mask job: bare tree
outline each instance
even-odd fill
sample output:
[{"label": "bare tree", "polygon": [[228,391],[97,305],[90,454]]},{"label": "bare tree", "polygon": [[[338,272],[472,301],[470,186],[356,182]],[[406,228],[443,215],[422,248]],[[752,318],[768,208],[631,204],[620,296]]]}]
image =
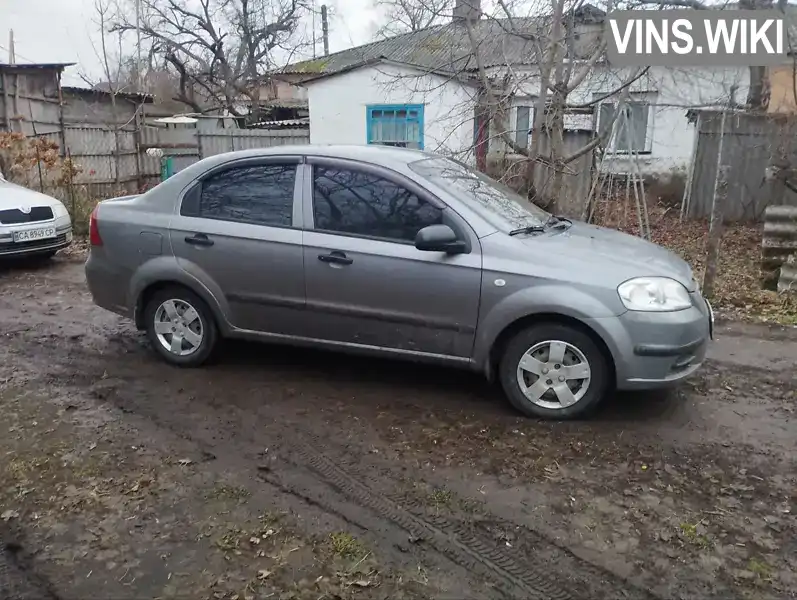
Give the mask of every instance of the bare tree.
[{"label": "bare tree", "polygon": [[454,0],[373,0],[373,7],[384,15],[382,24],[374,36],[378,39],[384,39],[408,32],[418,31],[440,23],[450,16]]},{"label": "bare tree", "polygon": [[135,56],[127,56],[123,62],[117,78],[120,89],[150,95],[154,105],[171,105],[175,112],[184,112],[193,108],[179,100],[180,92],[180,81],[179,77],[172,67],[160,57],[156,56],[150,49],[147,56],[143,57],[141,61]]},{"label": "bare tree", "polygon": [[[139,0],[142,5],[141,35],[145,42],[151,44],[153,54],[161,58],[174,69],[179,80],[177,99],[199,112],[208,107],[225,110],[235,116],[243,116],[248,111],[241,105],[249,104],[252,118],[257,119],[260,111],[261,87],[268,79],[268,73],[279,65],[280,60],[288,61],[295,52],[306,44],[301,35],[300,22],[309,9],[310,0]],[[116,23],[116,31],[131,31],[135,29],[135,21],[127,16]]]},{"label": "bare tree", "polygon": [[[696,10],[719,10],[728,8],[732,3],[742,10],[770,10],[778,7],[782,13],[787,5],[787,0],[740,0],[733,2],[726,0],[719,2],[705,2],[701,0],[632,0],[630,6],[655,5],[662,8],[688,8]],[[768,68],[763,66],[749,66],[749,85],[745,108],[749,110],[765,112],[769,105],[771,88]]]},{"label": "bare tree", "polygon": [[[436,67],[428,69],[432,73],[449,73],[451,78],[478,84],[479,94],[477,113],[490,123],[487,142],[498,139],[511,154],[525,158],[526,184],[530,197],[543,204],[561,199],[566,174],[572,173],[579,160],[620,137],[617,130],[628,120],[630,107],[636,100],[632,89],[656,87],[653,72],[647,67],[618,69],[606,63],[605,13],[586,0],[495,0],[493,10],[481,12],[478,19],[454,19],[454,24],[442,31],[439,41],[433,31],[419,39],[419,52],[432,48]],[[603,119],[591,139],[574,148],[572,136],[565,136],[566,122],[578,114],[590,118],[606,100],[615,106],[608,123]],[[530,142],[522,144],[512,120],[518,97],[534,104]],[[698,8],[702,5],[696,0],[656,0],[656,6]],[[728,88],[705,102],[703,106],[726,105]],[[624,9],[654,4],[645,0],[630,0],[621,4]],[[596,3],[607,11],[618,7],[618,3],[608,0]],[[684,98],[683,108],[695,107],[693,98]],[[486,6],[488,3],[471,2],[472,7]],[[472,108],[470,114],[463,114],[463,119],[474,119]],[[484,141],[476,141],[475,148],[484,147]],[[688,70],[678,75],[687,78]]]},{"label": "bare tree", "polygon": [[113,25],[119,14],[119,7],[116,0],[94,0],[94,22],[99,34],[99,45],[92,41],[92,46],[101,66],[102,80],[98,80],[85,73],[80,74],[83,81],[93,89],[107,93],[110,99],[111,107],[110,119],[104,119],[104,125],[112,131],[114,138],[114,180],[117,187],[121,182],[121,131],[131,123],[122,122],[118,104],[120,94],[129,91],[127,83],[119,76],[123,71],[123,65],[126,59],[123,50],[123,41],[124,33],[120,31],[113,31]]},{"label": "bare tree", "polygon": [[[616,97],[647,72],[646,68],[627,70],[605,81],[606,92],[602,97],[578,100],[572,98],[573,93],[589,79],[595,77],[596,66],[605,56],[606,41],[603,35],[603,25],[600,19],[593,19],[588,12],[593,8],[583,0],[550,0],[550,13],[529,18],[518,15],[518,9],[505,0],[498,0],[499,12],[495,17],[500,24],[504,35],[522,41],[530,54],[528,67],[524,72],[508,62],[491,73],[480,57],[483,50],[473,22],[467,21],[466,25],[478,77],[484,92],[483,106],[497,134],[513,153],[527,157],[526,180],[531,195],[538,201],[556,204],[563,192],[563,176],[569,165],[606,142],[612,128],[611,122],[582,147],[565,151],[564,139],[565,117],[568,113],[591,108],[607,98]],[[528,147],[519,145],[513,137],[509,119],[513,99],[521,88],[534,88],[535,106],[531,142]],[[546,173],[552,173],[552,181],[544,183],[546,198],[540,197],[540,163],[547,166]],[[619,110],[612,119],[618,119]]]}]

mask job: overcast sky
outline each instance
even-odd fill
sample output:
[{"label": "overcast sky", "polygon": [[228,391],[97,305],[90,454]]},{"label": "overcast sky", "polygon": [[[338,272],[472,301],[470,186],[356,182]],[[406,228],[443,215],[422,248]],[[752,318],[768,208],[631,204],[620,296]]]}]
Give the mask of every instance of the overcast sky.
[{"label": "overcast sky", "polygon": [[[8,29],[13,29],[14,33],[17,62],[76,62],[80,67],[73,67],[64,72],[65,85],[85,85],[80,77],[80,70],[89,74],[93,78],[99,78],[101,71],[92,40],[97,40],[97,28],[93,8],[94,0],[0,0],[0,62],[8,62]],[[330,52],[371,41],[378,15],[370,8],[372,0],[328,0],[328,4],[336,15],[330,26]],[[322,52],[322,46],[319,41],[318,52]],[[321,6],[321,0],[316,0],[316,5]],[[317,28],[320,36],[320,19]]]}]

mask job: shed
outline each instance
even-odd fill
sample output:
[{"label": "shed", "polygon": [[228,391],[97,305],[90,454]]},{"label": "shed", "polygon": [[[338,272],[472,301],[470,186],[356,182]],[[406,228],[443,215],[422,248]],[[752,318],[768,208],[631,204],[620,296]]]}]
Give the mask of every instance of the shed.
[{"label": "shed", "polygon": [[56,133],[61,130],[61,75],[64,69],[75,63],[10,64],[0,63],[0,131],[11,131],[23,133],[27,136],[39,134]]}]

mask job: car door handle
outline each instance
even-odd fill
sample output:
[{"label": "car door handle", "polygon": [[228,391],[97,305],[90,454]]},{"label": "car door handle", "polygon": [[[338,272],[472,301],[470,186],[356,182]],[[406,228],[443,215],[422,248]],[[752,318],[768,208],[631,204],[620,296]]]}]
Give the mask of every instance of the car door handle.
[{"label": "car door handle", "polygon": [[337,251],[333,251],[328,254],[324,254],[318,255],[318,259],[323,262],[333,264],[345,265],[349,265],[353,263],[353,259],[347,257],[344,252]]},{"label": "car door handle", "polygon": [[214,241],[208,238],[208,236],[204,234],[195,234],[192,236],[186,236],[184,240],[187,244],[204,247],[209,247],[214,245]]}]

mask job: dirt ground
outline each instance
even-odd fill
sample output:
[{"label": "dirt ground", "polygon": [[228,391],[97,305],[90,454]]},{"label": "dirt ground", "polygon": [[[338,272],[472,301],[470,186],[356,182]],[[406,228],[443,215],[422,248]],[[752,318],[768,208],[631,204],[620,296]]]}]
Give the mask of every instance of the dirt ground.
[{"label": "dirt ground", "polygon": [[620,395],[604,405],[593,421],[563,424],[522,419],[503,402],[498,391],[470,373],[269,346],[228,343],[218,363],[200,370],[177,370],[158,362],[132,324],[94,307],[84,285],[80,256],[40,265],[25,264],[0,271],[0,529],[4,549],[0,567],[0,598],[109,599],[193,598],[259,599],[510,598],[534,599],[661,598],[797,598],[797,420],[797,329],[722,324],[704,370],[675,392]]}]

